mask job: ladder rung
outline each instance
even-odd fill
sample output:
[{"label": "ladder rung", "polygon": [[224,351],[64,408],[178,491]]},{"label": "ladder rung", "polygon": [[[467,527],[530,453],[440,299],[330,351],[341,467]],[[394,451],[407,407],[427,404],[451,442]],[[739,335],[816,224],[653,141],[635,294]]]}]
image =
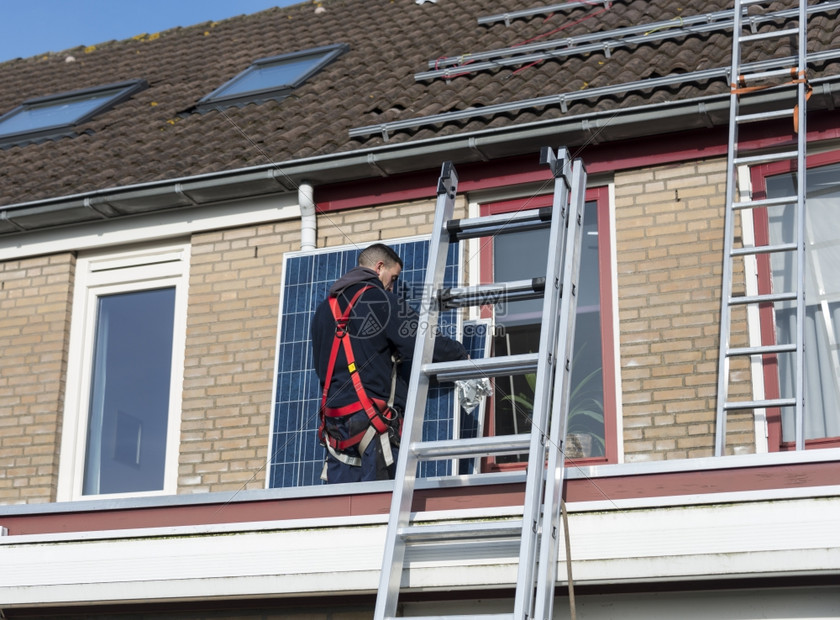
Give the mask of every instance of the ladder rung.
[{"label": "ladder rung", "polygon": [[770,163],[769,162],[797,159],[798,151],[786,151],[782,152],[744,157],[738,157],[733,160],[736,165],[741,164]]},{"label": "ladder rung", "polygon": [[781,109],[749,114],[738,115],[735,119],[736,123],[746,123],[783,118],[793,117],[795,110],[794,108],[785,108]]},{"label": "ladder rung", "polygon": [[426,364],[422,367],[422,371],[429,376],[435,376],[442,381],[452,381],[495,376],[518,375],[536,371],[539,357],[537,353],[524,354],[463,360],[459,361],[441,362]]},{"label": "ladder rung", "polygon": [[513,213],[506,213],[480,217],[451,220],[446,223],[446,228],[452,238],[458,240],[530,230],[550,227],[552,212],[551,207],[542,207],[544,208],[524,210]]},{"label": "ladder rung", "polygon": [[440,291],[438,296],[441,308],[445,309],[494,304],[503,301],[515,301],[539,298],[543,297],[545,288],[545,277],[536,278],[502,283],[487,284],[468,287],[447,288]]},{"label": "ladder rung", "polygon": [[426,525],[412,525],[398,530],[398,534],[405,542],[426,542],[457,540],[462,541],[473,539],[510,538],[521,537],[522,519],[507,520],[501,521],[462,522],[457,523]]},{"label": "ladder rung", "polygon": [[774,399],[750,401],[733,401],[724,403],[724,409],[728,410],[749,409],[760,409],[774,407],[796,406],[796,399],[792,398],[788,399]]},{"label": "ladder rung", "polygon": [[530,434],[520,434],[518,435],[504,435],[474,438],[413,442],[410,446],[410,450],[421,460],[427,461],[454,458],[461,458],[509,454],[521,454],[528,451],[530,444]]},{"label": "ladder rung", "polygon": [[726,354],[730,357],[739,356],[756,355],[773,354],[777,353],[794,352],[797,350],[796,344],[789,344],[766,345],[751,347],[742,347],[729,349]]},{"label": "ladder rung", "polygon": [[737,305],[752,304],[795,300],[797,297],[797,292],[784,292],[782,293],[777,293],[751,296],[731,297],[729,301],[729,305]]},{"label": "ladder rung", "polygon": [[[764,71],[740,74],[739,73],[737,81],[745,84],[772,78],[785,77],[789,77],[791,74],[791,67],[786,68],[775,69]],[[778,86],[782,86],[782,84],[778,84]]]},{"label": "ladder rung", "polygon": [[758,208],[794,204],[798,202],[798,197],[794,195],[788,196],[764,199],[736,202],[732,204],[732,209],[737,209]]},{"label": "ladder rung", "polygon": [[799,33],[799,28],[787,28],[789,29],[767,31],[767,32],[739,36],[739,41],[744,42],[774,38],[777,38]]},{"label": "ladder rung", "polygon": [[785,244],[760,246],[752,246],[740,248],[731,249],[731,255],[734,256],[754,255],[792,251],[796,251],[799,246],[795,243],[789,243]]}]

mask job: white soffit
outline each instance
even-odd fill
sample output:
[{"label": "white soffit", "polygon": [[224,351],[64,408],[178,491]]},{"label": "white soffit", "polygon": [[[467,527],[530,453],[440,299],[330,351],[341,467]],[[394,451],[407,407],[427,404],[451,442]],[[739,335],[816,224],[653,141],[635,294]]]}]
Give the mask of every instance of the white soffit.
[{"label": "white soffit", "polygon": [[[44,605],[222,599],[247,596],[338,596],[376,591],[383,549],[385,523],[369,522],[353,526],[348,520],[319,524],[317,520],[292,527],[281,523],[253,524],[249,528],[217,526],[210,532],[187,528],[175,536],[171,528],[120,537],[119,531],[99,540],[37,540],[33,537],[5,537],[0,548],[0,596],[5,608]],[[570,516],[571,546],[575,579],[578,584],[697,580],[770,576],[837,574],[840,570],[840,496],[832,496],[731,503],[574,512]],[[503,555],[502,543],[495,547],[457,546],[448,561],[426,561],[419,555],[411,562],[407,582],[414,589],[477,589],[512,586],[516,573],[515,561]],[[564,565],[557,574],[566,575]]]}]

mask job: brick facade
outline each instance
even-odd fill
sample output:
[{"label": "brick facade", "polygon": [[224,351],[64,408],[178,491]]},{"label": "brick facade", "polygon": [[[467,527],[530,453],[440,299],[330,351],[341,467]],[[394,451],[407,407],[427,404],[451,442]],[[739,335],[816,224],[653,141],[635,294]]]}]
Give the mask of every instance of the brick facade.
[{"label": "brick facade", "polygon": [[[725,183],[725,159],[629,171],[615,175],[615,205],[621,383],[623,406],[624,447],[627,461],[674,459],[712,456],[714,443]],[[730,441],[740,446],[753,444],[751,417],[744,415],[729,420]]]},{"label": "brick facade", "polygon": [[[659,460],[708,456],[713,453],[725,161],[717,160],[617,173],[615,180],[615,205],[621,397],[626,461]],[[300,222],[290,221],[196,234],[192,238],[178,482],[178,493],[198,493],[265,488],[283,255],[300,249]],[[3,503],[54,501],[75,259],[70,253],[12,262],[0,266],[0,344],[4,349],[0,377],[2,417],[0,499]],[[430,199],[318,215],[317,247],[333,247],[354,243],[361,248],[373,242],[428,233],[434,218],[434,200]],[[750,450],[754,440],[751,415],[730,416],[730,450]],[[466,216],[466,200],[459,196],[456,216]],[[749,377],[745,368],[735,368],[747,386]]]},{"label": "brick facade", "polygon": [[[363,248],[375,242],[430,233],[434,219],[435,203],[432,199],[391,204],[383,206],[320,214],[318,218],[318,247],[332,247],[350,244],[356,244]],[[466,217],[466,203],[461,195],[455,202],[456,217]]]},{"label": "brick facade", "polygon": [[192,239],[178,489],[182,494],[264,488],[271,411],[278,305],[281,284],[283,253],[300,249],[300,222],[296,220],[195,235]]},{"label": "brick facade", "polygon": [[56,498],[60,439],[60,422],[63,409],[73,285],[75,270],[75,255],[68,253],[0,263],[0,401],[0,504],[53,502]]}]

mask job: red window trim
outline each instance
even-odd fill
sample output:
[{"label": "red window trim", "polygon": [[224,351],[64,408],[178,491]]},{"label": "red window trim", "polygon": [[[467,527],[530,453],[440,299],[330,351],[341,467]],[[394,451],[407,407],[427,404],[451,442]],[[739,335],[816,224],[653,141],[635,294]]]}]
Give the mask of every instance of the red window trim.
[{"label": "red window trim", "polygon": [[[216,494],[193,495],[186,504],[174,499],[169,503],[159,504],[151,497],[152,504],[135,506],[136,500],[95,500],[83,507],[81,502],[68,502],[38,507],[28,505],[4,506],[3,523],[10,537],[75,532],[96,532],[146,528],[197,526],[213,524],[272,522],[307,518],[358,517],[369,515],[388,515],[391,499],[391,489],[370,491],[362,485],[345,494],[312,497],[288,495],[278,490],[246,490],[233,499],[219,500]],[[840,474],[840,461],[818,461],[711,469],[659,471],[625,475],[600,473],[591,477],[573,477],[567,480],[566,499],[568,504],[591,501],[689,496],[685,504],[694,505],[697,496],[725,493],[739,493],[763,490],[818,488],[835,484]],[[524,483],[485,485],[417,489],[412,510],[421,511],[508,506],[524,500]]]},{"label": "red window trim", "polygon": [[[794,162],[782,161],[753,167],[750,172],[754,199],[766,199],[766,179],[771,176],[795,171]],[[772,452],[794,450],[795,446],[794,442],[783,442],[782,437],[781,412],[780,408],[769,408],[767,412],[768,438],[768,450]],[[778,398],[780,393],[777,373],[778,357],[774,354],[764,356],[762,363],[765,395],[769,399]],[[762,345],[775,344],[775,327],[771,304],[760,305],[759,312],[760,337]],[[758,294],[766,294],[772,292],[772,278],[769,255],[763,254],[757,257],[757,268]],[[756,246],[769,245],[769,226],[767,209],[755,209],[753,213]],[[840,151],[831,151],[806,157],[806,167],[811,168],[840,163]],[[805,449],[831,448],[840,446],[840,437],[805,440]]]},{"label": "red window trim", "polygon": [[[614,338],[614,312],[612,300],[612,276],[611,265],[612,237],[609,196],[606,185],[587,189],[585,198],[587,202],[596,202],[598,211],[599,294],[602,342],[602,375],[604,399],[605,456],[582,459],[574,459],[576,463],[591,465],[606,463],[617,463],[618,457],[617,412]],[[480,208],[481,215],[490,215],[512,211],[516,209],[530,209],[551,206],[553,197],[551,193],[528,197],[482,204]],[[492,244],[482,244],[479,257],[479,265],[482,282],[490,281],[492,272]],[[525,463],[497,464],[485,461],[483,468],[501,470],[522,469]],[[491,415],[486,426],[488,432],[492,433],[493,418]]]}]

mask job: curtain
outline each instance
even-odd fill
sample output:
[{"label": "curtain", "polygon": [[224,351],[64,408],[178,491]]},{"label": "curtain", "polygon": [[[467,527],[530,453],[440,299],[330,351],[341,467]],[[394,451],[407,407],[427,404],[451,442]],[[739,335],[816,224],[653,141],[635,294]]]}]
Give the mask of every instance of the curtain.
[{"label": "curtain", "polygon": [[[806,199],[805,290],[806,306],[804,352],[805,439],[811,439],[840,436],[840,353],[838,349],[840,321],[840,227],[836,224],[840,204],[840,163],[808,170]],[[795,291],[796,264],[792,252],[774,254],[771,258],[773,292]],[[770,245],[794,241],[794,206],[786,206],[769,214],[768,221]],[[787,302],[775,308],[776,343],[795,343],[796,320],[794,302]],[[779,397],[793,397],[795,392],[793,355],[779,354]],[[791,175],[768,178],[768,197],[791,195],[795,193]],[[784,441],[794,441],[794,412],[790,407],[782,409],[782,436]]]}]

